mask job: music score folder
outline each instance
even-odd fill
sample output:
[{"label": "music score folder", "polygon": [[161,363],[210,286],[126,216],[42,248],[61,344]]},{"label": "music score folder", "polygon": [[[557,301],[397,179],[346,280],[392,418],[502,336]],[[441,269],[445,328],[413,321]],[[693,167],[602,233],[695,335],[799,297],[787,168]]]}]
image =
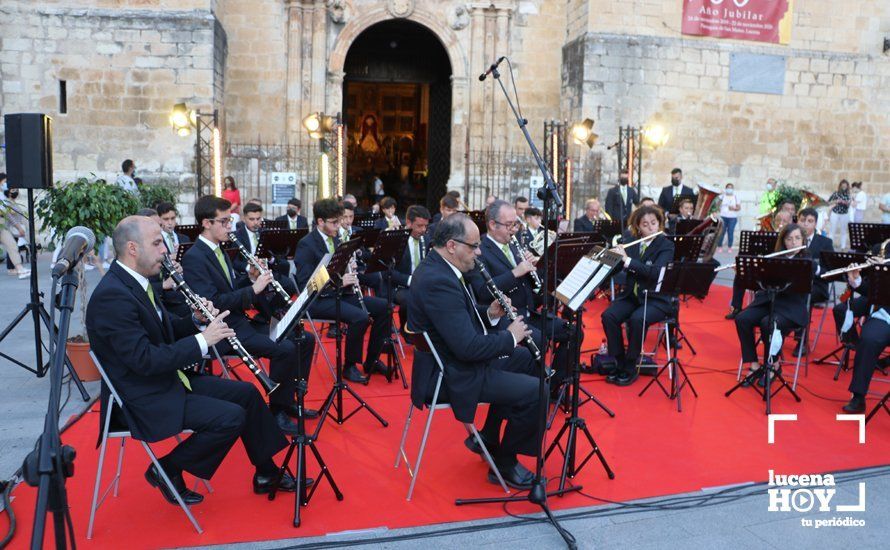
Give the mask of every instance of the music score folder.
[{"label": "music score folder", "polygon": [[305,287],[291,304],[283,317],[277,322],[273,321],[270,327],[270,338],[274,341],[279,341],[289,330],[291,326],[304,311],[313,295],[321,291],[330,279],[326,267],[332,255],[327,253],[319,263],[307,283]]},{"label": "music score folder", "polygon": [[580,259],[575,266],[557,288],[555,294],[560,301],[575,312],[593,292],[597,288],[598,288],[622,261],[621,255],[608,251],[598,254],[602,249],[596,246],[591,252]]}]

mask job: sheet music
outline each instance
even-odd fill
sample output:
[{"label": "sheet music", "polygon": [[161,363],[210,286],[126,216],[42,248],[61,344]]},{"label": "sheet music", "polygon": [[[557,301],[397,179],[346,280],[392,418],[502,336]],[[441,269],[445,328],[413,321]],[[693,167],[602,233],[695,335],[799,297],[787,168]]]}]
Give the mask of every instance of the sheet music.
[{"label": "sheet music", "polygon": [[611,270],[608,266],[589,256],[583,256],[568,275],[556,289],[556,296],[573,311],[578,309],[597,286],[603,282]]},{"label": "sheet music", "polygon": [[321,291],[330,279],[326,267],[332,255],[327,253],[319,263],[307,283],[304,289],[292,303],[284,316],[277,322],[273,321],[270,327],[270,338],[277,342],[284,334],[304,309],[311,296]]}]

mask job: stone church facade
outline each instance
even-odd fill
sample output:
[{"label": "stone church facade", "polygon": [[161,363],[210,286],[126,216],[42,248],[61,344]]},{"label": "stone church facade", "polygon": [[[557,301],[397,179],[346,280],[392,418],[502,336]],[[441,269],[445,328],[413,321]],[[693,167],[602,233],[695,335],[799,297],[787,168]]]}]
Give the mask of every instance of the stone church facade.
[{"label": "stone church facade", "polygon": [[[264,165],[269,146],[309,150],[314,146],[301,126],[304,117],[316,111],[353,117],[356,146],[373,138],[372,154],[388,155],[405,170],[425,174],[429,199],[452,187],[469,193],[472,204],[494,190],[488,178],[525,156],[521,178],[530,176],[526,145],[495,81],[476,78],[497,58],[508,55],[531,136],[542,146],[544,121],[594,119],[602,142],[591,149],[570,145],[577,181],[576,206],[616,180],[616,155],[605,147],[618,139],[618,127],[662,123],[672,135],[666,146],[643,152],[642,189],[666,184],[671,167],[682,166],[688,182],[718,185],[733,181],[750,204],[769,176],[827,195],[841,177],[863,181],[871,197],[890,191],[890,59],[883,43],[890,34],[890,4],[883,0],[844,3],[842,18],[836,1],[804,0],[795,3],[790,44],[777,45],[681,35],[682,0],[172,0],[5,0],[0,6],[0,109],[3,113],[44,111],[54,117],[56,179],[91,173],[113,177],[124,157],[136,160],[141,178],[192,182],[194,169],[194,142],[174,135],[167,119],[174,102],[207,112],[216,109],[228,150],[227,169],[258,194],[268,171],[297,169],[287,163]],[[778,94],[732,90],[739,55],[782,57],[784,64]],[[388,38],[396,59],[413,64],[394,71],[383,62],[389,53],[372,49],[376,58],[350,48],[376,28],[376,38]],[[430,78],[393,107],[400,116],[387,117],[387,74],[393,82]],[[361,127],[368,115],[354,104],[370,97],[380,106],[380,134],[369,137]],[[436,43],[440,56],[398,50],[413,39]],[[66,113],[60,113],[61,81],[65,81]],[[374,169],[373,161],[357,151],[357,159]],[[306,158],[288,155],[289,163],[305,163]],[[385,140],[386,124],[392,126],[393,140]],[[509,86],[507,64],[500,68]]]}]

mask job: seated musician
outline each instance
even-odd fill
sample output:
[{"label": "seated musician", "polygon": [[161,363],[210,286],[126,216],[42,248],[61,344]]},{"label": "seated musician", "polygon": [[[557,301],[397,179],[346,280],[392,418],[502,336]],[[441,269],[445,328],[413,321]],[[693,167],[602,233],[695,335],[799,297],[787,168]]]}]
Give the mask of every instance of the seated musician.
[{"label": "seated musician", "polygon": [[[231,225],[230,202],[214,195],[204,195],[196,201],[194,208],[196,223],[203,228],[198,238],[182,259],[183,275],[188,285],[197,293],[230,312],[227,322],[236,332],[239,339],[248,352],[257,357],[270,358],[269,376],[281,386],[270,395],[270,407],[281,429],[291,429],[293,425],[288,416],[296,417],[299,413],[294,399],[297,378],[308,378],[315,342],[300,331],[294,331],[293,339],[276,342],[269,337],[268,326],[254,326],[243,312],[258,305],[262,293],[268,292],[273,276],[269,271],[260,274],[251,268],[247,276],[238,277],[233,269],[231,260],[220,244],[227,241]],[[230,348],[227,342],[217,347],[222,354],[229,354]],[[316,416],[316,411],[303,409],[307,419]]]},{"label": "seated musician", "polygon": [[[148,280],[158,275],[166,249],[157,223],[140,216],[131,216],[122,220],[113,231],[112,240],[117,258],[93,292],[86,311],[85,323],[91,346],[124,403],[124,418],[134,438],[148,443],[164,440],[189,429],[195,432],[160,459],[160,464],[187,505],[203,501],[203,496],[187,489],[181,473],[186,471],[202,479],[210,479],[236,440],[241,439],[250,460],[256,469],[252,485],[256,493],[270,492],[278,470],[271,458],[288,444],[255,385],[250,383],[185,373],[182,369],[200,361],[208,348],[236,334],[226,323],[229,311],[218,312],[211,302],[206,303],[217,319],[210,323],[200,314],[183,318],[171,315],[157,298]],[[169,503],[178,504],[152,464],[144,474],[148,482],[159,489]],[[279,483],[279,490],[295,490],[294,480],[288,474]],[[108,406],[109,389],[102,387],[102,409]],[[204,331],[199,333],[198,324],[206,324]]]},{"label": "seated musician", "polygon": [[574,220],[573,227],[573,232],[591,232],[594,230],[593,223],[598,220],[605,219],[601,208],[600,201],[595,198],[586,200],[584,214]]},{"label": "seated musician", "polygon": [[[379,357],[390,326],[387,316],[387,302],[379,297],[362,297],[367,313],[362,308],[352,286],[358,283],[356,274],[347,274],[343,279],[343,292],[340,307],[340,320],[347,325],[343,378],[353,382],[367,384],[369,375],[376,372],[387,375],[390,369],[380,361]],[[340,243],[339,230],[343,209],[334,199],[320,199],[313,204],[314,228],[298,244],[295,255],[296,278],[298,288],[302,290],[324,255],[333,252]],[[328,290],[322,293],[309,308],[310,315],[317,318],[336,319],[336,304],[335,291]],[[365,335],[370,325],[370,334],[364,363],[362,359],[362,349]],[[365,375],[360,372],[356,365],[363,363]]]},{"label": "seated musician", "polygon": [[668,222],[668,234],[677,235],[678,221],[681,220],[688,220],[693,219],[694,205],[693,199],[690,197],[684,196],[679,200],[678,209],[678,215],[672,218]]},{"label": "seated musician", "polygon": [[524,216],[525,216],[526,227],[519,238],[520,243],[527,247],[544,229],[542,225],[542,211],[535,207],[530,207],[526,209]]},{"label": "seated musician", "polygon": [[[738,285],[734,280],[730,307],[730,311],[724,318],[730,320],[735,318],[741,311],[744,298],[745,290],[742,286]],[[774,217],[773,222],[773,226],[779,231],[786,226],[791,223],[791,215],[785,210],[779,210]]]},{"label": "seated musician", "polygon": [[[607,376],[606,381],[621,386],[633,385],[639,375],[637,364],[641,351],[645,329],[643,325],[644,313],[647,325],[662,321],[671,314],[671,296],[653,292],[660,270],[673,260],[674,244],[662,234],[651,240],[625,248],[617,247],[611,249],[624,257],[623,269],[626,276],[626,283],[623,291],[602,314],[601,319],[606,336],[609,355],[616,359],[619,370],[615,373]],[[650,236],[664,229],[664,215],[656,206],[641,206],[631,214],[628,222],[629,230],[621,239],[626,242]],[[621,328],[622,324],[627,325],[628,343],[625,349]],[[646,299],[646,289],[650,290]]]},{"label": "seated musician", "polygon": [[[853,367],[853,375],[848,389],[852,394],[851,400],[843,407],[844,412],[852,414],[860,414],[865,412],[865,396],[868,391],[873,374],[878,365],[879,358],[884,349],[890,344],[890,312],[885,308],[881,308],[868,314],[867,318],[862,327],[862,334],[856,345],[856,350]],[[864,299],[867,294],[867,276],[865,281],[859,270],[849,272],[848,277],[851,287],[860,293]]]},{"label": "seated musician", "polygon": [[185,243],[191,242],[188,236],[175,231],[178,214],[173,204],[169,202],[162,202],[157,205],[156,210],[160,221],[164,243],[169,253],[175,258],[179,245]]},{"label": "seated musician", "polygon": [[427,251],[427,243],[425,237],[431,216],[429,212],[425,207],[418,205],[413,205],[408,208],[406,215],[406,228],[411,230],[407,246],[401,259],[392,272],[392,288],[395,293],[394,301],[399,305],[398,313],[400,326],[404,328],[409,306],[410,296],[409,290],[412,275],[426,255]]},{"label": "seated musician", "polygon": [[[172,279],[162,280],[160,273],[152,277],[149,277],[149,281],[152,285],[156,296],[159,297],[168,311],[178,317],[188,317],[193,313],[181,293],[175,289]],[[168,252],[173,263],[181,273],[181,268],[175,259],[176,253],[169,254],[170,247],[164,238],[164,225],[156,210],[149,208],[142,208],[134,215],[146,217],[150,219],[161,227],[161,234],[164,241],[165,248]],[[188,241],[187,237],[182,236]]]},{"label": "seated musician", "polygon": [[[740,343],[743,363],[748,364],[749,374],[757,371],[761,368],[755,345],[755,327],[759,327],[764,347],[764,362],[769,357],[770,341],[773,334],[773,327],[768,327],[770,307],[769,295],[764,291],[757,291],[753,301],[734,318]],[[808,295],[784,290],[776,295],[774,307],[776,326],[783,336],[793,329],[805,326],[808,320],[807,301]],[[798,224],[787,224],[779,233],[775,249],[776,253],[804,245],[804,232]],[[782,257],[789,258],[809,258],[809,254],[805,249]]]},{"label": "seated musician", "polygon": [[654,199],[650,197],[641,197],[639,207],[647,206],[660,208]]},{"label": "seated musician", "polygon": [[280,222],[285,220],[288,224],[287,229],[298,229],[307,228],[308,226],[307,218],[301,214],[302,202],[299,198],[293,198],[288,200],[286,208],[286,214],[276,217],[275,220]]},{"label": "seated musician", "polygon": [[[539,414],[538,379],[530,351],[516,345],[531,333],[520,317],[501,332],[492,329],[505,314],[496,301],[489,306],[477,304],[472,292],[463,280],[473,269],[481,244],[478,228],[465,214],[454,214],[440,222],[433,237],[432,250],[414,273],[410,290],[412,296],[408,318],[409,330],[414,333],[427,332],[442,360],[445,371],[443,383],[455,417],[462,422],[473,422],[477,405],[483,401],[491,404],[480,434],[507,484],[518,489],[530,489],[534,475],[517,461],[517,454],[535,456],[542,441],[536,425]],[[429,376],[423,376],[416,362],[412,392],[430,399],[438,371],[435,367],[429,369]],[[471,451],[482,453],[471,437],[466,443]],[[505,418],[507,422],[502,439],[499,428]],[[497,483],[496,477],[489,472],[488,481]]]},{"label": "seated musician", "polygon": [[[541,317],[537,310],[536,295],[530,273],[536,271],[535,260],[529,253],[518,250],[511,241],[518,230],[516,210],[504,200],[496,200],[486,210],[487,233],[482,239],[480,261],[484,264],[496,286],[509,298],[518,315],[526,319],[538,348],[543,351],[544,334],[553,334],[553,340],[556,344],[554,351],[553,368],[556,372],[551,388],[555,393],[568,373],[568,343],[572,333],[566,320],[546,315],[543,334],[541,330]],[[465,275],[477,298],[484,303],[493,298],[485,285],[484,279],[476,269]]]},{"label": "seated musician", "polygon": [[[363,246],[357,256],[357,266],[359,283],[363,289],[372,289],[375,296],[381,296],[384,290],[382,277],[379,272],[369,273],[365,273],[366,262],[371,256],[371,250]],[[355,211],[350,203],[343,201],[342,207],[343,211],[339,233],[340,242],[348,241],[354,235],[361,232],[362,228],[354,225]]]},{"label": "seated musician", "polygon": [[426,236],[428,241],[431,241],[437,223],[455,213],[460,209],[461,204],[458,197],[457,199],[451,192],[449,192],[441,198],[439,202],[439,212],[434,215]]},{"label": "seated musician", "polygon": [[[842,296],[833,308],[833,315],[837,333],[842,343],[853,345],[858,344],[859,338],[856,321],[869,313],[868,300],[866,295],[867,285],[853,286],[851,277],[848,272],[848,296],[845,301]],[[882,244],[876,244],[870,252],[874,255],[882,255]]]},{"label": "seated musician", "polygon": [[516,196],[513,201],[513,206],[516,211],[517,221],[519,229],[517,237],[524,246],[526,242],[522,240],[527,229],[525,219],[525,211],[530,207],[529,199],[524,196]]},{"label": "seated musician", "polygon": [[[818,224],[818,212],[813,208],[804,208],[798,214],[798,223],[804,232],[804,243],[807,247],[808,254],[819,266],[817,273],[814,277],[810,301],[810,305],[828,302],[829,296],[829,283],[818,275],[826,270],[821,261],[821,252],[834,252],[833,242],[830,238],[820,235],[815,231]],[[798,343],[795,354],[807,353],[807,346],[801,341],[802,329],[795,332],[795,339]]]},{"label": "seated musician", "polygon": [[341,218],[340,230],[339,234],[341,241],[347,241],[355,234],[361,231],[362,228],[353,225],[355,218],[355,206],[348,201],[344,200],[342,205],[343,211]]},{"label": "seated musician", "polygon": [[399,229],[404,225],[396,214],[396,210],[397,204],[396,200],[391,197],[384,197],[379,203],[381,212],[383,213],[383,217],[375,221],[374,228],[386,230],[389,229]]}]

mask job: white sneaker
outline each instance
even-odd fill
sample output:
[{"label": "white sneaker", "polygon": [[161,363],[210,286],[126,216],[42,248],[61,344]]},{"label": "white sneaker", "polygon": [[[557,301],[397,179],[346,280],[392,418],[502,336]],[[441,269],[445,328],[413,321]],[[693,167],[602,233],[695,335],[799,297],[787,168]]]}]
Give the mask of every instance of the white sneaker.
[{"label": "white sneaker", "polygon": [[107,261],[103,261],[102,265],[103,269],[108,270],[110,267],[110,263]]},{"label": "white sneaker", "polygon": [[23,269],[18,272],[18,279],[24,279],[29,277],[32,270],[28,269]]},{"label": "white sneaker", "polygon": [[90,264],[84,264],[84,266],[85,270],[89,271],[95,269],[95,266],[94,266]]}]

